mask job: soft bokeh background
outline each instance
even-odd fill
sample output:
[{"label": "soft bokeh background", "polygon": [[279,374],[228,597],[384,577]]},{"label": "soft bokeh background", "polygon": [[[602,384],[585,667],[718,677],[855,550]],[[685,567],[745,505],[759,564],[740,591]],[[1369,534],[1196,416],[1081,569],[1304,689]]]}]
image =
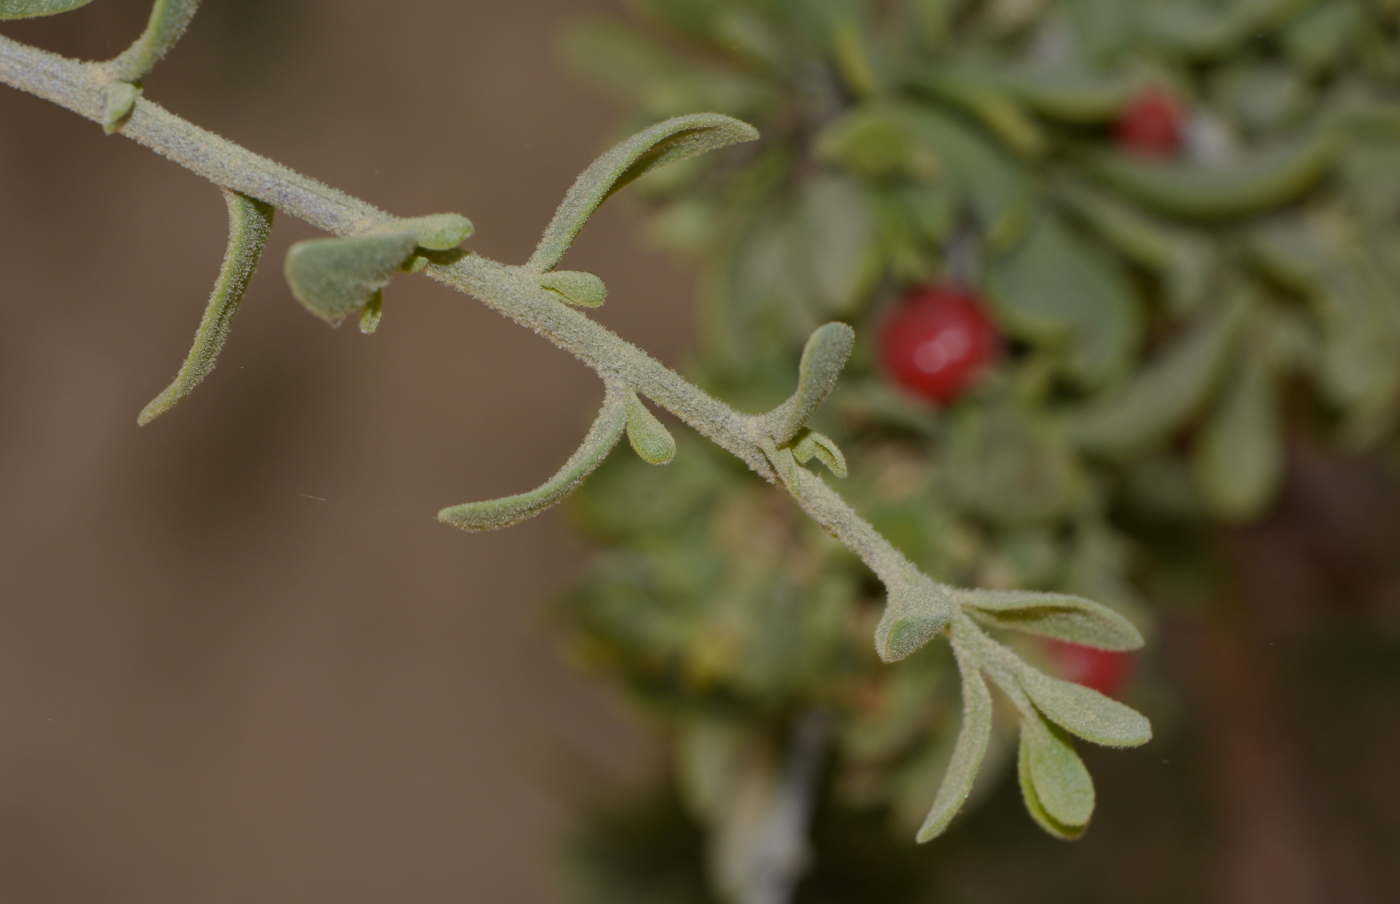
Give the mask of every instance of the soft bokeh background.
[{"label": "soft bokeh background", "polygon": [[[41,100],[0,88],[0,714],[0,902],[541,901],[551,896],[551,850],[564,817],[551,763],[570,750],[627,773],[648,760],[642,734],[562,662],[544,615],[547,599],[577,571],[583,552],[554,515],[498,535],[464,535],[433,520],[440,506],[522,490],[553,472],[585,430],[602,391],[592,373],[534,335],[420,277],[395,282],[377,335],[330,330],[298,308],[280,275],[286,248],[313,230],[283,216],[217,370],[177,412],[138,430],[135,414],[174,375],[192,336],[224,251],[226,215],[217,190],[151,153]],[[147,95],[203,126],[399,214],[463,211],[479,228],[471,247],[506,261],[523,261],[573,177],[607,144],[615,114],[559,70],[554,39],[569,15],[617,4],[556,0],[473,3],[427,0],[397,5],[350,0],[208,0],[185,40],[147,82]],[[670,364],[680,362],[692,334],[687,276],[641,245],[626,205],[609,205],[586,230],[570,260],[605,277],[614,295],[599,317]],[[67,16],[4,25],[3,34],[86,59],[114,54],[141,30],[149,0],[102,0]]]}]

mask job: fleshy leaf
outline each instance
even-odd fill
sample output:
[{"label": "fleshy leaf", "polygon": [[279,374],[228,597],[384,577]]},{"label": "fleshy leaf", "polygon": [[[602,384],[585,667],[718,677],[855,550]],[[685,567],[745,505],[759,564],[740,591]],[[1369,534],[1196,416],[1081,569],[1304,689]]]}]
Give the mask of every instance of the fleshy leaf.
[{"label": "fleshy leaf", "polygon": [[795,497],[801,497],[801,474],[802,468],[798,465],[792,449],[787,447],[779,447],[770,439],[760,439],[760,445],[778,477],[789,492]]},{"label": "fleshy leaf", "polygon": [[447,251],[455,248],[474,233],[474,227],[470,220],[463,215],[450,213],[395,220],[385,231],[395,233],[411,232],[416,236],[416,246],[432,251]]},{"label": "fleshy leaf", "polygon": [[361,311],[358,327],[361,333],[367,335],[375,332],[382,318],[383,306],[383,294],[380,290],[374,294]]},{"label": "fleshy leaf", "polygon": [[955,647],[962,680],[962,695],[963,715],[962,724],[950,761],[930,810],[916,836],[917,842],[924,843],[942,834],[967,800],[987,750],[992,728],[992,700],[989,690],[974,661]]},{"label": "fleshy leaf", "polygon": [[1090,688],[1050,676],[1028,665],[1018,658],[1016,677],[1033,704],[1047,718],[1070,733],[1097,744],[1115,747],[1134,747],[1145,743],[1153,737],[1150,722],[1137,711]]},{"label": "fleshy leaf", "polygon": [[143,426],[172,408],[195,388],[213,368],[229,333],[232,321],[270,235],[274,212],[270,205],[235,192],[223,190],[229,214],[229,238],[225,257],[189,354],[173,382],[142,410],[137,423]]},{"label": "fleshy leaf", "polygon": [[978,590],[955,588],[950,591],[954,600],[983,622],[999,627],[1027,632],[1106,650],[1133,650],[1144,644],[1143,636],[1133,624],[1113,610],[1090,600],[1066,594],[1011,590]]},{"label": "fleshy leaf", "polygon": [[[1020,742],[1020,773],[1024,792],[1030,790],[1041,811],[1040,816],[1048,817],[1053,827],[1042,824],[1048,831],[1061,837],[1071,837],[1081,832],[1091,818],[1095,803],[1095,793],[1091,777],[1068,737],[1058,728],[1046,723],[1036,712],[1022,714]],[[1030,803],[1031,793],[1026,793],[1027,804],[1034,817],[1038,815]]]},{"label": "fleshy leaf", "polygon": [[412,232],[306,240],[293,245],[286,260],[285,273],[294,295],[311,313],[336,326],[348,315],[362,309],[386,286],[394,272],[410,257],[418,243],[418,236]]},{"label": "fleshy leaf", "polygon": [[86,5],[93,0],[0,0],[0,20],[14,20],[54,15],[70,11]]},{"label": "fleshy leaf", "polygon": [[596,160],[574,183],[556,212],[527,266],[540,272],[552,269],[562,258],[585,223],[608,196],[649,170],[711,150],[758,138],[758,133],[752,126],[722,114],[708,113],[673,118],[657,124],[627,139]]},{"label": "fleshy leaf", "polygon": [[1202,499],[1214,514],[1228,520],[1245,520],[1260,514],[1277,493],[1283,474],[1283,457],[1276,388],[1266,366],[1256,360],[1246,360],[1240,365],[1196,440],[1192,451],[1195,477]]},{"label": "fleshy leaf", "polygon": [[130,82],[140,80],[161,60],[182,36],[196,12],[200,0],[155,0],[146,29],[131,46],[113,61],[116,77],[123,81]]},{"label": "fleshy leaf", "polygon": [[677,448],[675,440],[665,427],[634,393],[629,393],[627,400],[627,434],[631,446],[642,459],[651,464],[667,464],[674,458]]},{"label": "fleshy leaf", "polygon": [[438,519],[468,531],[497,530],[535,516],[555,505],[572,492],[603,460],[622,436],[628,421],[628,408],[624,393],[609,389],[599,413],[580,447],[547,482],[530,492],[497,499],[448,507],[439,512]]},{"label": "fleshy leaf", "polygon": [[1245,307],[1243,299],[1237,297],[1222,311],[1206,320],[1144,366],[1123,390],[1066,417],[1066,431],[1073,441],[1086,451],[1109,458],[1126,458],[1166,438],[1200,408],[1218,383],[1233,348]]},{"label": "fleshy leaf", "polygon": [[799,368],[798,387],[794,395],[768,415],[771,435],[778,446],[789,443],[830,392],[849,358],[854,342],[854,331],[844,323],[835,322],[826,324],[814,331],[806,344]]},{"label": "fleshy leaf", "polygon": [[103,127],[106,134],[114,134],[132,112],[138,99],[142,92],[140,88],[128,82],[119,81],[108,85],[104,91]]},{"label": "fleshy leaf", "polygon": [[875,632],[875,644],[878,655],[885,663],[904,659],[919,649],[935,636],[946,629],[954,614],[955,605],[947,589],[910,565],[904,569],[899,580],[886,580],[888,596],[886,607]]},{"label": "fleshy leaf", "polygon": [[847,464],[843,454],[834,441],[822,434],[814,431],[804,430],[793,448],[794,457],[798,463],[805,464],[815,457],[821,461],[836,477],[843,479],[848,476]]},{"label": "fleshy leaf", "polygon": [[599,307],[606,301],[607,289],[602,279],[591,273],[580,271],[551,271],[540,276],[540,286],[559,295],[567,303],[578,307],[591,308]]},{"label": "fleshy leaf", "polygon": [[1026,731],[1023,725],[1018,754],[1018,777],[1025,805],[1032,818],[1048,833],[1063,840],[1074,840],[1084,835],[1087,825],[1072,825],[1064,823],[1051,816],[1041,798],[1040,793],[1036,786],[1036,774],[1033,770],[1031,745]]}]

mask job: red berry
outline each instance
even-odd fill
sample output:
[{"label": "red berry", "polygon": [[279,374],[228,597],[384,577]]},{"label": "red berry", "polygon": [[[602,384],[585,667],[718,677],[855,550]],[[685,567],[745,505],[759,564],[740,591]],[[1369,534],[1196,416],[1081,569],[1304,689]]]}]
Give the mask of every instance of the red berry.
[{"label": "red berry", "polygon": [[1126,689],[1132,676],[1133,653],[1109,651],[1057,640],[1046,640],[1046,648],[1055,669],[1063,679],[1091,688],[1109,697],[1119,697]]},{"label": "red berry", "polygon": [[964,288],[948,285],[929,285],[913,289],[905,296],[881,327],[879,342],[881,361],[897,383],[914,392],[945,404],[960,395],[998,354],[1000,347],[999,332],[977,295]]},{"label": "red berry", "polygon": [[1120,113],[1114,124],[1115,141],[1118,147],[1129,153],[1142,157],[1163,157],[1175,155],[1182,144],[1184,111],[1180,102],[1174,95],[1162,89],[1150,88],[1136,95]]}]

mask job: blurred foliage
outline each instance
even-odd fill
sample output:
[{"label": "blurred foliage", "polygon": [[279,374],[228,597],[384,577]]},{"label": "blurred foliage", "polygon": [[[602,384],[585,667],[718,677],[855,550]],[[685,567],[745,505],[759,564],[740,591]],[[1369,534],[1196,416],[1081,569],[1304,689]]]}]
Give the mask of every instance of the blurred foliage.
[{"label": "blurred foliage", "polygon": [[[1041,588],[1091,596],[1150,629],[1153,602],[1219,599],[1223,578],[1190,535],[1199,525],[1246,523],[1268,512],[1279,494],[1285,437],[1302,433],[1350,452],[1387,442],[1400,412],[1400,2],[1369,0],[634,0],[635,21],[586,20],[567,33],[564,52],[577,70],[630,111],[624,130],[703,108],[753,121],[764,136],[746,155],[695,159],[639,180],[653,240],[692,261],[703,274],[702,345],[688,371],[706,389],[745,410],[763,411],[785,398],[806,336],[826,319],[851,323],[858,340],[849,370],[813,426],[840,443],[852,465],[846,495],[895,545],[937,580],[964,586]],[[572,507],[578,523],[608,549],[561,609],[583,662],[620,680],[670,724],[681,800],[708,830],[713,878],[745,781],[706,782],[705,769],[763,772],[796,714],[816,708],[835,721],[828,808],[883,812],[906,838],[918,825],[952,753],[960,693],[951,655],[930,647],[896,666],[881,665],[868,644],[881,593],[859,561],[732,460],[687,437],[664,474],[622,456],[606,462]],[[1006,353],[967,395],[942,408],[905,394],[883,372],[872,337],[909,287],[940,282],[968,284],[983,295],[1007,341]],[[1148,92],[1166,92],[1181,104],[1180,150],[1160,157],[1137,154],[1121,140],[1122,117]],[[998,720],[974,801],[991,792],[1010,764],[1015,726]],[[1032,661],[1047,662],[1035,643],[1012,641]],[[691,900],[682,895],[612,900]],[[841,900],[877,900],[855,890]]]}]

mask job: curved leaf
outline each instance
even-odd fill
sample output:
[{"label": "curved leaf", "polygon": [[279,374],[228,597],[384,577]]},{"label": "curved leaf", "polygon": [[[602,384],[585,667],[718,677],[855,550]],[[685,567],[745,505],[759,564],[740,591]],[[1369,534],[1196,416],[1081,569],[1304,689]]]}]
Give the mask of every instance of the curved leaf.
[{"label": "curved leaf", "polygon": [[1022,631],[1106,650],[1130,650],[1140,648],[1145,641],[1137,628],[1123,616],[1096,602],[1067,594],[1009,590],[983,590],[950,588],[953,599],[980,620],[996,627]]},{"label": "curved leaf", "polygon": [[474,233],[474,224],[462,214],[446,213],[396,220],[382,231],[388,233],[414,233],[417,247],[432,251],[447,251],[455,248]]},{"label": "curved leaf", "polygon": [[438,513],[439,520],[469,531],[497,530],[535,516],[557,504],[574,490],[603,460],[620,439],[628,422],[628,407],[624,393],[610,388],[599,413],[580,447],[546,483],[529,492],[508,497],[445,508]]},{"label": "curved leaf", "polygon": [[875,631],[875,644],[878,655],[884,662],[894,662],[906,658],[947,628],[954,615],[955,607],[947,588],[935,582],[910,565],[903,569],[898,579],[886,582],[888,597],[885,609]]},{"label": "curved leaf", "polygon": [[1008,147],[1024,157],[1036,159],[1046,151],[1047,139],[1042,128],[1021,107],[1016,98],[1008,94],[1002,86],[987,78],[950,72],[942,72],[934,76],[916,80],[912,86],[917,90],[961,109],[977,120]]},{"label": "curved leaf", "polygon": [[145,30],[130,47],[115,59],[112,64],[118,79],[128,82],[140,80],[162,59],[181,37],[195,14],[200,0],[157,0],[154,4]]},{"label": "curved leaf", "polygon": [[1063,840],[1073,840],[1082,836],[1087,827],[1088,815],[1079,823],[1065,821],[1054,814],[1065,811],[1078,815],[1084,811],[1085,788],[1090,814],[1093,806],[1093,790],[1092,781],[1083,765],[1066,741],[1056,742],[1050,728],[1036,718],[1041,736],[1050,738],[1038,743],[1033,739],[1034,733],[1023,720],[1018,756],[1018,777],[1026,808],[1035,821],[1048,833]]},{"label": "curved leaf", "polygon": [[962,725],[950,761],[931,808],[916,836],[917,842],[924,843],[942,834],[968,798],[988,747],[992,728],[992,700],[989,690],[974,661],[955,645],[954,649],[961,674],[963,713]]},{"label": "curved leaf", "polygon": [[347,315],[361,310],[386,286],[392,276],[409,258],[419,243],[414,231],[301,241],[291,247],[286,260],[285,274],[294,295],[309,311],[334,326],[339,324]]},{"label": "curved leaf", "polygon": [[1221,311],[1198,325],[1142,368],[1131,383],[1116,394],[1068,415],[1065,423],[1068,436],[1087,452],[1110,458],[1125,458],[1166,438],[1199,409],[1216,386],[1224,370],[1247,306],[1246,299],[1238,296]]},{"label": "curved leaf", "polygon": [[834,386],[851,353],[854,343],[854,330],[844,323],[834,322],[823,325],[813,332],[806,345],[800,362],[797,391],[791,397],[767,416],[770,434],[778,446],[787,445],[825,399]]},{"label": "curved leaf", "polygon": [[1214,514],[1227,520],[1245,520],[1260,514],[1277,493],[1283,474],[1282,437],[1275,386],[1266,366],[1257,360],[1246,360],[1240,365],[1196,440],[1192,451],[1195,477],[1202,499]]},{"label": "curved leaf", "polygon": [[639,399],[635,393],[629,393],[627,400],[627,423],[626,430],[630,444],[639,456],[645,461],[651,464],[667,464],[674,458],[677,448],[675,439],[664,426]]},{"label": "curved leaf", "polygon": [[622,142],[596,160],[575,182],[560,205],[526,267],[542,272],[553,268],[563,256],[586,221],[608,196],[649,170],[711,150],[758,138],[758,133],[752,126],[722,114],[708,113],[673,118],[653,126]]},{"label": "curved leaf", "polygon": [[558,295],[567,303],[578,307],[591,308],[600,307],[606,300],[607,291],[604,282],[594,274],[582,271],[551,271],[540,276],[540,286]]},{"label": "curved leaf", "polygon": [[1151,725],[1147,718],[1131,708],[1087,687],[1047,675],[1017,658],[1016,678],[1035,707],[1055,724],[1077,736],[1100,745],[1116,747],[1131,747],[1143,745],[1152,738]]},{"label": "curved leaf", "polygon": [[815,458],[819,459],[834,476],[844,480],[848,475],[848,469],[845,457],[835,442],[821,433],[805,429],[799,434],[800,438],[793,447],[793,454],[798,463],[805,464]]},{"label": "curved leaf", "polygon": [[232,319],[243,297],[270,235],[274,212],[271,206],[247,196],[225,189],[223,193],[228,208],[229,222],[229,238],[225,257],[190,351],[173,382],[143,409],[137,423],[143,426],[172,408],[195,388],[213,368],[229,333]]},{"label": "curved leaf", "polygon": [[0,20],[14,20],[54,15],[70,11],[86,5],[93,0],[0,0]]}]

